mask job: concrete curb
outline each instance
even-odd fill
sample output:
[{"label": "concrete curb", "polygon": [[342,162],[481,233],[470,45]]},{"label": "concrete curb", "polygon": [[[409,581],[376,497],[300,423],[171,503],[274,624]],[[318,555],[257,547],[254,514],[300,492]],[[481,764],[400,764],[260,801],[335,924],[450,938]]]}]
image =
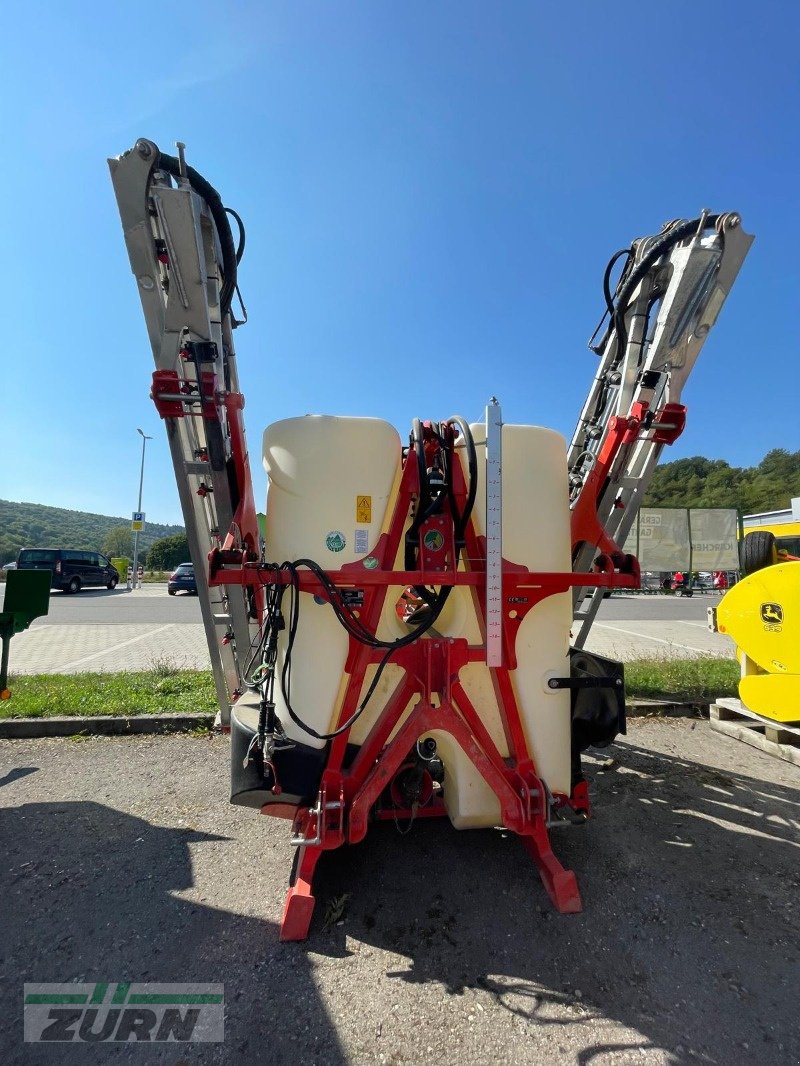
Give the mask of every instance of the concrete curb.
[{"label": "concrete curb", "polygon": [[[0,719],[0,739],[28,739],[82,735],[103,735],[107,736],[163,734],[213,728],[216,715],[212,712],[195,714],[183,713],[142,715],[78,717],[56,717]],[[631,718],[653,716],[708,717],[711,700],[683,703],[661,700],[636,700],[626,704],[626,717]]]},{"label": "concrete curb", "polygon": [[47,737],[63,737],[79,735],[142,735],[181,732],[213,728],[215,714],[210,712],[194,714],[166,714],[115,716],[21,718],[0,720],[0,739],[29,739]]}]

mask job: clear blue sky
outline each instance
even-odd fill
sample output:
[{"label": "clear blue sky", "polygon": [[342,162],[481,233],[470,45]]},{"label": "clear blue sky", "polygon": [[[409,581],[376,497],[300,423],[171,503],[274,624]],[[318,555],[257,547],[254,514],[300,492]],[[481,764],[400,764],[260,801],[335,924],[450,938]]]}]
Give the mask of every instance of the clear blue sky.
[{"label": "clear blue sky", "polygon": [[82,4],[48,1],[16,6],[0,50],[4,118],[3,209],[3,455],[0,496],[124,516],[135,507],[141,443],[136,426],[156,437],[148,447],[143,507],[152,521],[182,521],[164,433],[148,395],[152,361],[105,162],[145,135],[170,152],[176,138],[188,144],[188,158],[244,217],[248,238],[240,279],[251,322],[236,334],[257,500],[263,506],[260,436],[265,424],[307,412],[383,416],[405,433],[412,417],[479,416],[492,392],[502,400],[505,418],[571,432],[596,366],[585,344],[601,310],[601,277],[608,256],[635,236],[656,232],[667,218],[695,216],[701,208],[739,211],[756,243],[687,388],[689,428],[664,459],[701,454],[751,466],[771,447],[800,448],[798,345],[798,43],[800,7],[792,3],[518,3],[426,2]]}]

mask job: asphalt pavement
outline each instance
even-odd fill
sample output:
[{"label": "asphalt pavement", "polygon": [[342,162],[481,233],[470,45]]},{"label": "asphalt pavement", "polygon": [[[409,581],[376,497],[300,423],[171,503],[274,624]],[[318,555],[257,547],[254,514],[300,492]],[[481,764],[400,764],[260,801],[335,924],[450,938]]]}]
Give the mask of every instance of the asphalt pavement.
[{"label": "asphalt pavement", "polygon": [[[278,930],[292,854],[289,823],[228,805],[228,741],[221,737],[113,738],[0,742],[0,896],[3,905],[0,1059],[4,1064],[216,1063],[324,1066],[447,1063],[481,1066],[684,1066],[786,1066],[800,1061],[797,991],[800,957],[799,923],[800,769],[715,733],[700,719],[632,720],[628,735],[587,763],[595,815],[585,826],[553,831],[555,852],[576,872],[585,908],[579,915],[554,913],[529,857],[515,836],[496,831],[455,832],[448,823],[422,819],[404,836],[390,822],[372,827],[364,843],[325,855],[315,878],[317,906],[307,944],[280,944]],[[225,1042],[205,1045],[23,1045],[21,1015],[23,982],[224,982]]]},{"label": "asphalt pavement", "polygon": [[[165,585],[155,584],[133,591],[118,587],[114,590],[86,590],[74,596],[56,591],[51,594],[49,614],[13,639],[11,650],[11,671],[18,673],[73,673],[85,671],[143,671],[163,662],[185,669],[207,669],[210,664],[197,596],[182,594],[168,596]],[[588,650],[623,661],[645,657],[734,656],[732,641],[706,629],[706,609],[720,600],[716,594],[699,595],[690,599],[659,595],[614,595],[603,603],[586,646]]]}]

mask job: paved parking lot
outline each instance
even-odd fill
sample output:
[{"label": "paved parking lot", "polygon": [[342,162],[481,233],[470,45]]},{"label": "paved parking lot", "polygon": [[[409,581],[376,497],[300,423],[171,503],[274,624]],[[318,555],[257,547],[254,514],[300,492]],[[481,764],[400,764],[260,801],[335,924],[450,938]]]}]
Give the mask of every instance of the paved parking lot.
[{"label": "paved parking lot", "polygon": [[[11,668],[18,673],[145,670],[164,660],[187,669],[207,669],[210,664],[197,598],[184,595],[169,598],[164,585],[147,585],[133,593],[126,590],[84,592],[75,597],[55,592],[51,597],[50,615],[35,622],[29,630],[13,638]],[[719,601],[717,596],[699,597],[687,600],[658,596],[614,596],[603,604],[586,649],[624,661],[640,657],[733,656],[733,645],[726,637],[708,631],[705,619],[706,607]]]},{"label": "paved parking lot", "polygon": [[[307,944],[279,944],[278,926],[291,856],[288,823],[228,806],[228,746],[225,738],[164,737],[0,742],[0,897],[3,906],[0,1059],[4,1064],[168,1063],[385,1064],[445,1063],[610,1066],[705,1063],[720,1066],[783,1066],[800,1061],[796,990],[800,965],[800,769],[715,733],[699,719],[634,720],[628,736],[588,764],[596,815],[586,826],[564,831],[554,839],[558,855],[577,872],[584,902],[583,914],[559,917],[552,910],[530,860],[516,839],[495,831],[457,833],[444,823],[420,822],[404,837],[390,823],[371,829],[365,843],[327,856],[318,869],[316,915]],[[226,1003],[225,1044],[190,1047],[22,1045],[21,1007],[23,981],[119,981],[224,982]]]}]

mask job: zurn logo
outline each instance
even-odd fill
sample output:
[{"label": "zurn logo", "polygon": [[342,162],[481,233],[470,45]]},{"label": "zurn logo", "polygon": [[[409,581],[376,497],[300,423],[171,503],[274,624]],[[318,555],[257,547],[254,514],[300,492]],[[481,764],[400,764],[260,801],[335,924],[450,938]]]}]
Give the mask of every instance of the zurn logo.
[{"label": "zurn logo", "polygon": [[24,984],[24,1038],[26,1042],[219,1042],[224,1040],[224,988],[222,984],[98,983],[89,984]]}]

